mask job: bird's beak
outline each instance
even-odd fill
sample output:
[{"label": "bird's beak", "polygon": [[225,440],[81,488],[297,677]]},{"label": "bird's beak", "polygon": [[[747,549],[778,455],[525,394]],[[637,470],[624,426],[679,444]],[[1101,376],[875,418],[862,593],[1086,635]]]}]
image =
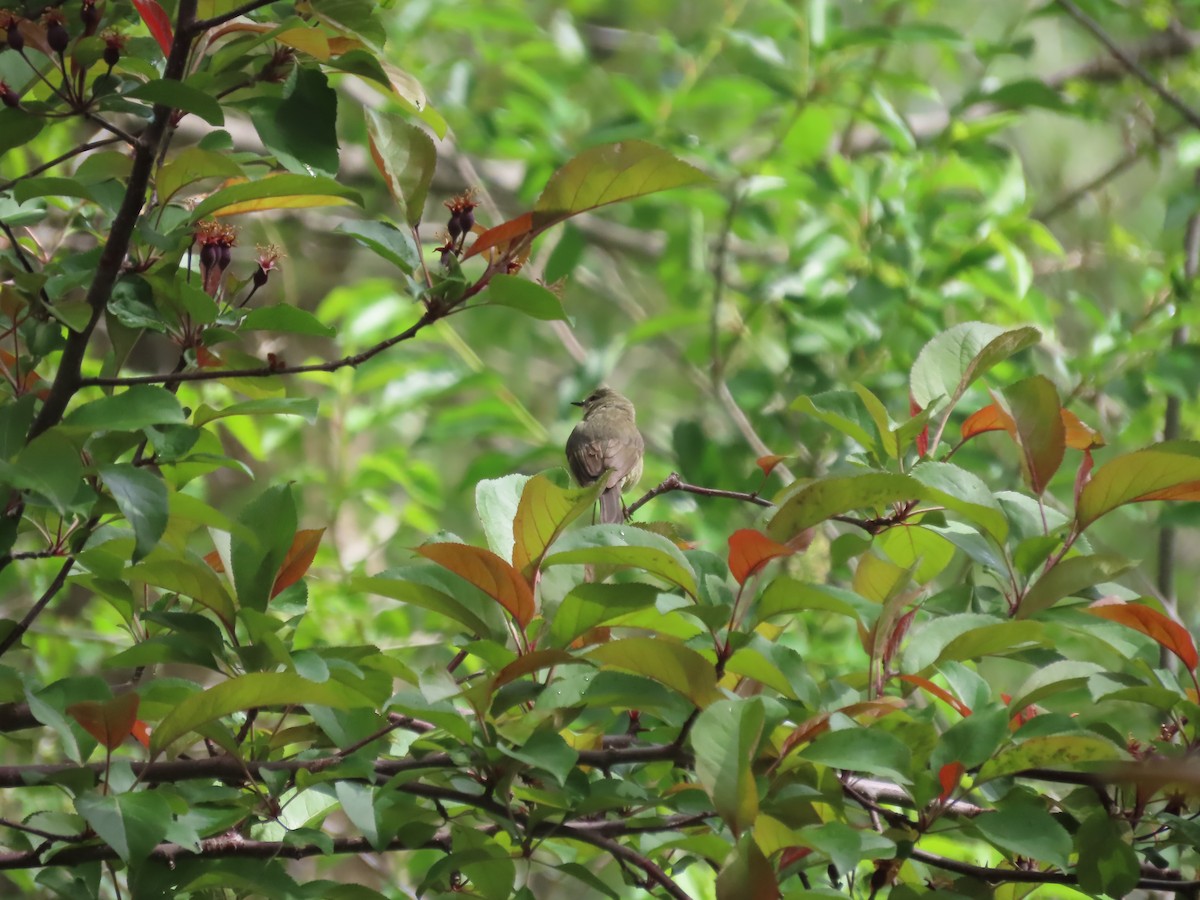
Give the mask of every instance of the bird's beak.
[{"label": "bird's beak", "polygon": [[586,405],[586,401],[571,401],[571,405],[582,408]]}]

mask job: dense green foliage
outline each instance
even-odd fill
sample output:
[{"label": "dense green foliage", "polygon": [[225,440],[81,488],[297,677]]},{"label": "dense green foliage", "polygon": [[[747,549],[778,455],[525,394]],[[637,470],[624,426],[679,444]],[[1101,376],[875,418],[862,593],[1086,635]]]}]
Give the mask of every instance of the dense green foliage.
[{"label": "dense green foliage", "polygon": [[[1196,629],[1193,517],[1200,490],[1191,294],[1200,265],[1197,108],[1188,104],[1195,4],[991,4],[750,0],[691,3],[68,0],[53,7],[0,1],[0,891],[60,897],[584,897],[1087,896],[1200,889],[1194,754],[1200,740]],[[625,525],[590,524],[599,487],[573,488],[561,464],[576,401],[605,380],[636,401],[648,453]]]}]

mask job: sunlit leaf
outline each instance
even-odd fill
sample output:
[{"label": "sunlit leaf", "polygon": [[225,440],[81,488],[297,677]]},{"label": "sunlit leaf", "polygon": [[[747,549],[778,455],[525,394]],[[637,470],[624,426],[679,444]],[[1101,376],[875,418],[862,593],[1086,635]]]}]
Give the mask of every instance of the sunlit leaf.
[{"label": "sunlit leaf", "polygon": [[795,548],[778,543],[755,529],[740,529],[729,537],[729,568],[738,584],[744,584],[748,578],[762,569],[770,560],[791,555],[796,552]]},{"label": "sunlit leaf", "polygon": [[558,487],[543,473],[530,478],[523,488],[512,526],[514,541],[512,556],[513,564],[525,578],[531,579],[547,551],[565,528],[582,514],[591,509],[605,485],[599,479],[591,486],[579,489],[563,489]]},{"label": "sunlit leaf", "polygon": [[367,110],[367,122],[371,155],[390,192],[401,210],[402,217],[411,226],[416,226],[422,219],[426,197],[436,164],[436,150],[431,139],[423,130],[399,118],[390,118],[372,110]]},{"label": "sunlit leaf", "polygon": [[643,675],[677,691],[690,699],[697,706],[703,708],[722,697],[717,687],[717,679],[714,664],[686,646],[669,639],[635,637],[606,643],[588,652],[585,656],[607,668],[614,668]]},{"label": "sunlit leaf", "polygon": [[274,174],[254,181],[241,181],[222,188],[197,205],[192,213],[191,221],[196,222],[209,216],[218,217],[274,209],[284,209],[353,204],[362,206],[361,195],[328,177],[289,174]]},{"label": "sunlit leaf", "polygon": [[751,827],[758,813],[759,799],[752,768],[755,755],[762,738],[765,719],[762,702],[756,698],[735,700],[723,700],[710,704],[696,719],[690,736],[696,759],[696,776],[707,792],[717,812],[736,835]]},{"label": "sunlit leaf", "polygon": [[1122,602],[1113,598],[1095,602],[1086,609],[1089,613],[1130,627],[1146,635],[1178,657],[1188,669],[1194,672],[1198,664],[1197,650],[1194,641],[1187,630],[1160,612],[1142,604]]},{"label": "sunlit leaf", "polygon": [[1200,444],[1182,441],[1165,443],[1118,456],[1096,469],[1080,492],[1076,510],[1076,521],[1080,529],[1085,528],[1101,516],[1126,503],[1160,500],[1200,500]]},{"label": "sunlit leaf", "polygon": [[312,563],[325,530],[325,528],[298,530],[291,546],[288,550],[281,565],[270,594],[272,598],[304,577]]}]

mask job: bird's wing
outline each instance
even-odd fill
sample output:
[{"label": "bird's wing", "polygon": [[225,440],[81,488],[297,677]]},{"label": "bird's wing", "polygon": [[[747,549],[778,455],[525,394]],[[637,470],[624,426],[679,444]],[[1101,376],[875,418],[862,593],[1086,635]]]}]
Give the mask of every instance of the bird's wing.
[{"label": "bird's wing", "polygon": [[642,455],[643,449],[643,440],[639,432],[634,431],[630,437],[619,439],[611,439],[604,442],[604,468],[611,468],[613,472],[608,481],[607,488],[619,487],[624,478],[634,467]]}]

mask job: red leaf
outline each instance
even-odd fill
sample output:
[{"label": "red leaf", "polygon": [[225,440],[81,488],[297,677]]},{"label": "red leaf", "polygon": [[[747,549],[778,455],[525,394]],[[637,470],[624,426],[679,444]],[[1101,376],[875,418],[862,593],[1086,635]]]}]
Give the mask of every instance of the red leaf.
[{"label": "red leaf", "polygon": [[218,551],[214,550],[204,556],[204,560],[216,573],[224,573],[224,569],[222,560]]},{"label": "red leaf", "polygon": [[888,668],[901,642],[907,633],[918,610],[914,607],[898,619],[892,627],[885,643],[881,661],[884,669]]},{"label": "red leaf", "polygon": [[[1035,704],[1030,704],[1011,716],[1009,726],[1010,730],[1015,731],[1021,726],[1038,714],[1038,709]],[[1005,704],[1009,704],[1013,701],[1011,695],[1006,692],[1001,692],[1001,698]]]},{"label": "red leaf", "polygon": [[915,675],[904,674],[899,676],[900,680],[913,684],[942,700],[956,710],[961,715],[965,717],[971,715],[971,709],[943,688],[923,677]]},{"label": "red leaf", "polygon": [[[926,457],[929,447],[929,431],[927,424],[916,437],[916,446],[920,457]],[[910,416],[917,417],[923,410],[910,390]]]},{"label": "red leaf", "polygon": [[939,799],[945,801],[958,785],[965,771],[964,766],[959,762],[951,762],[943,765],[939,770],[938,779],[942,789]]},{"label": "red leaf", "polygon": [[132,691],[103,702],[95,701],[84,701],[70,705],[66,710],[85,730],[110,751],[118,747],[131,732],[135,722],[140,696]]},{"label": "red leaf", "polygon": [[730,550],[729,557],[729,567],[737,582],[744,585],[747,579],[761,569],[766,563],[775,558],[792,555],[796,549],[775,542],[755,529],[741,529],[728,538]]},{"label": "red leaf", "polygon": [[961,425],[962,440],[965,441],[979,434],[991,431],[1002,430],[1015,434],[1015,424],[1010,415],[993,402],[972,414]]},{"label": "red leaf", "polygon": [[150,739],[150,729],[143,720],[136,720],[132,728],[132,734],[135,739],[147,749],[149,749]]},{"label": "red leaf", "polygon": [[311,566],[325,529],[298,530],[276,577],[270,596],[273,598],[303,577]]},{"label": "red leaf", "polygon": [[170,18],[160,4],[154,0],[131,0],[152,35],[156,40],[165,56],[169,56],[173,40],[173,31]]},{"label": "red leaf", "polygon": [[1127,603],[1115,598],[1105,598],[1090,605],[1086,610],[1090,613],[1130,627],[1150,637],[1163,647],[1176,655],[1191,671],[1195,671],[1199,661],[1196,647],[1188,631],[1162,613],[1141,604]]},{"label": "red leaf", "polygon": [[756,461],[756,465],[763,471],[764,477],[768,477],[779,464],[788,458],[786,455],[774,454],[760,457]]},{"label": "red leaf", "polygon": [[780,870],[784,869],[789,865],[806,857],[813,852],[812,848],[797,846],[784,848],[780,858]]},{"label": "red leaf", "polygon": [[525,239],[532,240],[534,233],[534,220],[533,213],[525,213],[517,217],[485,231],[478,236],[463,256],[464,261],[486,250],[503,245],[510,245],[518,239]]},{"label": "red leaf", "polygon": [[417,547],[416,552],[450,571],[479,588],[499,603],[523,629],[531,620],[535,612],[535,601],[530,585],[511,564],[489,550],[468,545],[452,543],[435,543]]}]

